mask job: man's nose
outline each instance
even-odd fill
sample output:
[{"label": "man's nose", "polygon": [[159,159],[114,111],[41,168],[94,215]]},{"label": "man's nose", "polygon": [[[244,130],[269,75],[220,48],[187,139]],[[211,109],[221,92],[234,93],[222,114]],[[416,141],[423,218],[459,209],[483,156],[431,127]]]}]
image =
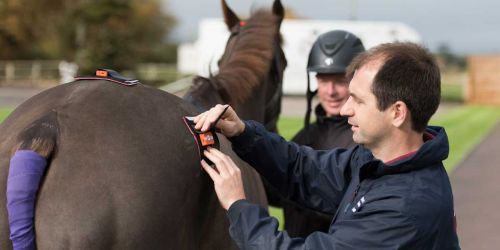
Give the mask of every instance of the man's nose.
[{"label": "man's nose", "polygon": [[332,96],[337,94],[338,93],[336,84],[333,82],[329,82],[328,85],[328,94]]},{"label": "man's nose", "polygon": [[341,108],[340,113],[341,116],[349,116],[347,117],[353,116],[352,101],[352,97],[349,97],[346,102]]}]

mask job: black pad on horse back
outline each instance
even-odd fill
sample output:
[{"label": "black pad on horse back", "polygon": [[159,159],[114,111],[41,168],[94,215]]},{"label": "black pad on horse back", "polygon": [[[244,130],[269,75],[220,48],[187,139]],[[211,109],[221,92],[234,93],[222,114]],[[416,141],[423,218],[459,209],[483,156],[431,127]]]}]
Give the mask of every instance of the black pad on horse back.
[{"label": "black pad on horse back", "polygon": [[214,165],[212,161],[211,161],[204,155],[203,151],[208,147],[217,148],[215,149],[220,149],[220,144],[216,132],[215,128],[213,127],[208,131],[204,132],[198,131],[200,130],[195,129],[194,117],[183,116],[183,120],[184,122],[193,136],[198,148],[199,155],[201,160],[205,160],[209,165]]},{"label": "black pad on horse back", "polygon": [[138,80],[127,78],[115,71],[110,69],[97,69],[95,75],[93,76],[81,76],[75,77],[75,80],[105,80],[127,86],[132,86],[136,85],[141,82]]}]

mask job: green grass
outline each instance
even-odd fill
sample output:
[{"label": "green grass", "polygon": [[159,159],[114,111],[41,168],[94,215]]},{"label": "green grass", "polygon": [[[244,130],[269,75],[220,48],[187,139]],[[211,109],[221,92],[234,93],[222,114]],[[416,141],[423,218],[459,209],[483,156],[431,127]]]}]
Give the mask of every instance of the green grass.
[{"label": "green grass", "polygon": [[0,108],[0,124],[12,111],[12,109],[8,108]]},{"label": "green grass", "polygon": [[449,113],[435,118],[431,120],[430,124],[445,127],[449,139],[450,147],[450,153],[448,158],[444,162],[447,171],[451,173],[454,169],[489,132],[497,124],[500,119],[500,108],[479,106],[463,106],[453,110]]},{"label": "green grass", "polygon": [[281,117],[280,117],[279,121],[278,122],[278,130],[281,136],[287,140],[291,140],[294,135],[303,127],[304,122],[304,118]]},{"label": "green grass", "polygon": [[463,86],[458,84],[446,84],[444,83],[440,86],[442,86],[441,91],[442,91],[441,95],[441,99],[442,101],[453,102],[463,102],[464,100],[464,93]]}]

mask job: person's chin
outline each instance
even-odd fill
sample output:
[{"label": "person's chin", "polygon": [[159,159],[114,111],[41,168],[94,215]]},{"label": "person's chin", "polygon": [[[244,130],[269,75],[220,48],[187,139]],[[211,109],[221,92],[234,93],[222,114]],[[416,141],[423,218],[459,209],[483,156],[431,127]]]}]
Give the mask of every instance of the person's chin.
[{"label": "person's chin", "polygon": [[361,141],[359,139],[356,135],[357,134],[353,134],[352,138],[354,143],[359,144],[361,144]]},{"label": "person's chin", "polygon": [[328,115],[331,116],[335,116],[340,114],[340,112],[341,106],[333,106],[329,105],[326,110]]},{"label": "person's chin", "polygon": [[357,126],[351,125],[351,129],[353,136],[352,134],[353,141],[357,144],[362,144],[362,139],[360,135],[359,127]]},{"label": "person's chin", "polygon": [[327,103],[328,107],[336,109],[339,109],[342,105],[344,103],[340,102],[329,102]]}]

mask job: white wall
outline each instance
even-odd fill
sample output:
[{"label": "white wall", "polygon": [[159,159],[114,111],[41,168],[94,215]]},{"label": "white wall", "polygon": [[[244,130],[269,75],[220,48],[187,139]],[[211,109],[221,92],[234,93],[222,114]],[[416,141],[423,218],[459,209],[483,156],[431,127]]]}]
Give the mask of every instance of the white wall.
[{"label": "white wall", "polygon": [[[417,32],[405,24],[398,22],[341,21],[309,20],[285,20],[282,25],[281,30],[284,40],[283,48],[288,61],[288,66],[285,72],[283,89],[285,94],[304,94],[306,87],[306,67],[309,51],[318,35],[331,30],[340,29],[350,31],[359,37],[367,49],[382,43],[396,41],[409,41],[420,43],[421,39]],[[192,44],[184,44],[179,47],[178,54],[178,68],[181,73],[208,76],[210,70],[215,73],[217,69],[217,61],[223,53],[229,33],[222,19],[206,19],[201,21],[199,25],[198,40]]]}]

